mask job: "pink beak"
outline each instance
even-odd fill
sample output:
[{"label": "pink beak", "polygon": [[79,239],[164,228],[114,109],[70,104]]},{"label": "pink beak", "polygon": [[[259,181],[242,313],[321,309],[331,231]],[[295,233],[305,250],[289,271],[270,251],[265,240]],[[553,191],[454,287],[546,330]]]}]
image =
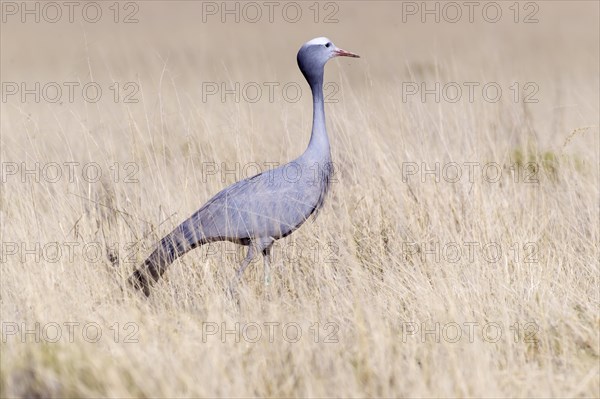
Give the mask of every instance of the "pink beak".
[{"label": "pink beak", "polygon": [[354,53],[341,49],[337,48],[334,52],[335,56],[343,56],[356,58],[360,58],[360,56]]}]

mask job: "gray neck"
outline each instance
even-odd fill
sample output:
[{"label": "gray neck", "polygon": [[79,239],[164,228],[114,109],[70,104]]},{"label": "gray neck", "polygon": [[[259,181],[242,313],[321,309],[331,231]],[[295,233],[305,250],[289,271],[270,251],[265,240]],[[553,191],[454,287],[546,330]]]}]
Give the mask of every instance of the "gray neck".
[{"label": "gray neck", "polygon": [[313,161],[320,162],[326,162],[330,160],[330,150],[328,137],[326,129],[326,125],[324,107],[323,84],[323,71],[308,82],[311,88],[313,99],[313,119],[312,132],[309,144],[304,154],[305,157],[309,158]]}]

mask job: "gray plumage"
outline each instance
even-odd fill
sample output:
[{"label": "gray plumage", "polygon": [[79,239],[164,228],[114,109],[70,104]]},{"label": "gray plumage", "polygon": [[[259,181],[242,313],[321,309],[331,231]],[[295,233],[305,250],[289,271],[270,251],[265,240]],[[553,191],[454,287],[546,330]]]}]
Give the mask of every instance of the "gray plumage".
[{"label": "gray plumage", "polygon": [[244,271],[256,253],[262,253],[264,260],[265,284],[269,284],[270,250],[275,241],[288,235],[298,228],[312,215],[316,215],[323,203],[329,188],[333,169],[325,121],[323,91],[324,64],[331,58],[338,56],[359,57],[354,54],[338,48],[326,38],[316,38],[304,44],[297,54],[298,66],[310,85],[313,97],[313,122],[311,138],[308,147],[300,157],[289,163],[238,182],[222,190],[191,216],[160,241],[156,249],[130,277],[128,282],[135,288],[141,290],[148,296],[151,284],[159,279],[173,261],[193,248],[214,241],[229,241],[248,246],[248,252],[237,273],[236,282],[240,279]]}]

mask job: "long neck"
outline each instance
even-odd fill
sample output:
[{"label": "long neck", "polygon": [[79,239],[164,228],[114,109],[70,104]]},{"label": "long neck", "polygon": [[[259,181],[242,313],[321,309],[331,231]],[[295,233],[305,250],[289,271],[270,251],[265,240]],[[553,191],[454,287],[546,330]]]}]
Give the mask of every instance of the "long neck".
[{"label": "long neck", "polygon": [[305,152],[304,155],[316,161],[326,161],[330,159],[330,150],[328,137],[326,129],[326,125],[324,107],[323,84],[323,72],[321,72],[308,81],[311,88],[313,99],[313,123],[311,136],[308,147]]}]

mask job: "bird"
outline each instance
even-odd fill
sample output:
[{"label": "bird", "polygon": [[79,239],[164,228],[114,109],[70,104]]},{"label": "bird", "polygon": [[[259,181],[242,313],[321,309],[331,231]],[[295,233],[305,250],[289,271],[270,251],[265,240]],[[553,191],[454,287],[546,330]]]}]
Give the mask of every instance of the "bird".
[{"label": "bird", "polygon": [[327,37],[318,37],[303,44],[297,54],[297,65],[311,88],[313,103],[313,115],[311,136],[307,148],[299,157],[288,163],[237,182],[225,188],[214,196],[192,215],[159,241],[156,248],[127,280],[131,286],[149,296],[151,286],[161,278],[168,266],[185,253],[204,244],[217,241],[228,241],[248,247],[247,253],[238,270],[230,289],[241,279],[244,271],[257,254],[262,254],[264,266],[264,285],[270,285],[270,265],[271,249],[275,241],[291,234],[312,216],[316,218],[329,190],[333,172],[329,140],[326,128],[323,87],[325,63],[332,58],[341,56],[359,58],[357,54],[338,48]]}]

